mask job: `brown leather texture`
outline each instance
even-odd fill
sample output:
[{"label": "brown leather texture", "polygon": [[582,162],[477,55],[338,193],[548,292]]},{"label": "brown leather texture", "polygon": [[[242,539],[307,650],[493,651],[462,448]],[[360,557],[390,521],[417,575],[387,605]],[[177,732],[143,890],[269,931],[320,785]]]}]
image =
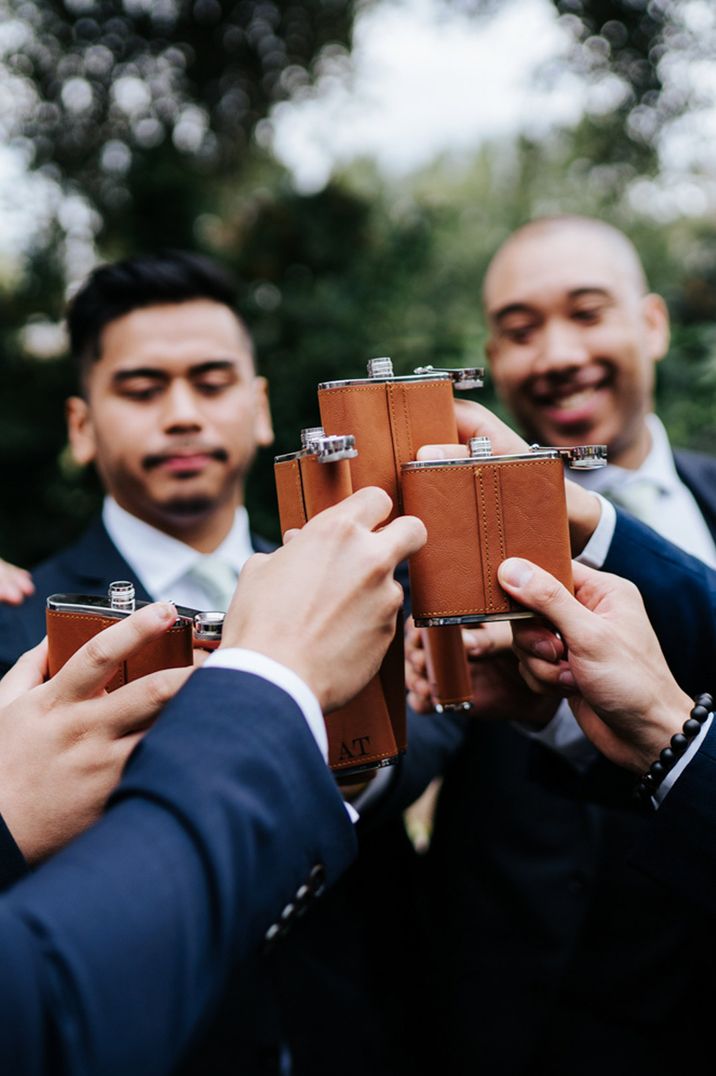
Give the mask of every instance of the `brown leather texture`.
[{"label": "brown leather texture", "polygon": [[431,443],[457,443],[458,437],[454,411],[452,381],[446,379],[411,382],[388,381],[319,389],[318,398],[322,424],[327,435],[350,433],[355,436],[358,456],[350,462],[354,489],[360,489],[368,485],[378,485],[390,495],[394,505],[393,518],[401,512],[400,469],[403,463],[414,460],[420,446]]},{"label": "brown leather texture", "polygon": [[[393,640],[379,672],[358,696],[342,707],[325,716],[329,748],[329,765],[337,773],[344,775],[363,771],[396,759],[406,747],[403,654],[403,634],[401,629]],[[322,463],[311,454],[291,460],[277,461],[274,465],[280,522],[282,533],[292,527],[300,527],[317,513],[349,496],[352,491],[350,460]]]},{"label": "brown leather texture", "polygon": [[[318,395],[322,424],[327,434],[351,433],[355,436],[358,455],[351,463],[354,490],[376,484],[390,494],[394,507],[390,520],[403,510],[401,476],[402,465],[415,459],[418,449],[427,444],[458,444],[452,381],[447,380],[391,381],[342,386],[319,390]],[[469,682],[469,672],[463,648],[443,641],[435,663],[436,677],[434,698],[440,703],[443,698],[461,702]],[[446,660],[449,647],[452,660]],[[469,691],[464,701],[472,697]]]},{"label": "brown leather texture", "polygon": [[427,671],[432,695],[435,702],[442,706],[450,708],[472,700],[472,686],[462,638],[462,629],[458,626],[448,625],[422,629],[422,638],[425,651]]},{"label": "brown leather texture", "polygon": [[[160,638],[142,647],[141,651],[134,655],[120,666],[105,686],[109,692],[125,684],[157,670],[191,665],[193,660],[192,645],[192,626],[189,620],[180,620]],[[101,631],[118,622],[116,618],[96,613],[47,609],[46,620],[48,643],[48,665],[50,676],[54,676],[81,646]]]},{"label": "brown leather texture", "polygon": [[478,617],[500,619],[522,610],[499,586],[496,568],[509,556],[525,557],[537,563],[572,589],[571,560],[562,461],[556,458],[528,460],[468,461],[464,464],[402,470],[404,510],[422,519],[429,533],[426,545],[409,561],[413,612],[416,620],[438,617],[459,617],[468,621]]},{"label": "brown leather texture", "polygon": [[295,459],[275,462],[274,468],[280,523],[282,535],[289,529],[302,527],[308,520],[321,511],[343,500],[353,492],[350,464],[349,460],[321,463],[312,454]]}]

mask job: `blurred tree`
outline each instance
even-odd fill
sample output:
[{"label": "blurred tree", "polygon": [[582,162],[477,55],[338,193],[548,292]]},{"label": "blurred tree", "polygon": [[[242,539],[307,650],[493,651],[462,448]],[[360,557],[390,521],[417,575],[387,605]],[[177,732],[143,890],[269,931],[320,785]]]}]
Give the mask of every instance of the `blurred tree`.
[{"label": "blurred tree", "polygon": [[[716,13],[712,4],[697,0],[551,0],[571,44],[566,58],[576,72],[586,77],[594,91],[587,111],[596,122],[593,127],[595,159],[603,163],[629,161],[642,171],[654,169],[660,136],[671,121],[703,104],[703,89],[698,72],[700,61],[711,63],[716,52]],[[505,7],[503,0],[443,0],[447,4],[477,16],[490,17]],[[543,73],[545,78],[564,65],[563,60],[547,65]]]},{"label": "blurred tree", "polygon": [[[14,137],[27,139],[37,166],[71,180],[72,189],[100,207],[105,230],[98,236],[102,255],[113,257],[168,241],[213,253],[237,273],[242,311],[257,341],[261,366],[270,379],[279,451],[295,449],[300,427],[317,421],[315,384],[328,378],[361,375],[370,356],[391,353],[400,372],[421,364],[475,364],[482,360],[484,332],[480,306],[480,281],[493,250],[512,229],[536,214],[570,211],[605,216],[634,237],[654,288],[666,294],[674,319],[673,349],[659,372],[659,405],[676,443],[716,451],[716,229],[710,219],[656,214],[660,204],[652,140],[640,137],[627,120],[637,107],[660,107],[670,70],[693,37],[694,20],[681,43],[669,36],[695,5],[662,2],[556,3],[572,32],[577,58],[590,59],[595,80],[616,78],[620,92],[587,115],[574,130],[557,131],[538,143],[525,138],[483,147],[471,161],[447,157],[399,186],[382,181],[369,162],[356,162],[318,195],[297,195],[284,171],[248,143],[275,96],[304,84],[319,63],[340,63],[349,40],[353,5],[343,2],[187,4],[172,0],[77,0],[63,4],[29,0],[14,5],[2,39],[12,72],[0,86],[0,103],[13,94]],[[45,343],[64,306],[68,241],[65,226],[52,226],[29,253],[21,276],[0,283],[3,306],[0,340],[0,455],[4,475],[0,552],[28,565],[56,548],[82,526],[100,497],[92,476],[77,473],[64,450],[62,401],[72,387],[61,345]],[[258,530],[277,534],[270,451],[258,461],[248,501]],[[652,69],[626,95],[628,44]],[[284,61],[267,75],[270,35],[284,42]],[[627,36],[606,29],[623,15]],[[489,386],[479,397],[499,409]],[[487,10],[487,0],[471,0],[471,10]],[[588,43],[613,36],[608,49]]]},{"label": "blurred tree", "polygon": [[101,212],[106,246],[191,242],[198,194],[219,176],[236,176],[254,131],[275,102],[309,84],[317,65],[343,58],[350,45],[355,5],[351,0],[304,0],[282,4],[267,0],[14,0],[1,0],[0,13],[6,25],[5,84],[14,104],[3,118],[11,140],[24,148],[33,168],[48,168],[64,182],[77,186]]}]

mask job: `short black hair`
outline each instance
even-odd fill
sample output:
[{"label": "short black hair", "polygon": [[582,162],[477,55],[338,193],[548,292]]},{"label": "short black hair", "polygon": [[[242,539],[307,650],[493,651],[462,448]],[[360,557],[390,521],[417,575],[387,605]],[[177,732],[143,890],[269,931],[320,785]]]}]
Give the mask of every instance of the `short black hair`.
[{"label": "short black hair", "polygon": [[107,325],[136,309],[165,304],[180,303],[197,299],[208,299],[226,306],[235,314],[253,360],[254,354],[251,337],[236,309],[236,285],[230,273],[213,260],[203,255],[181,250],[163,250],[155,253],[139,255],[96,267],[71,301],[66,315],[71,352],[75,365],[80,386],[84,386],[87,371],[101,356],[101,335]]}]

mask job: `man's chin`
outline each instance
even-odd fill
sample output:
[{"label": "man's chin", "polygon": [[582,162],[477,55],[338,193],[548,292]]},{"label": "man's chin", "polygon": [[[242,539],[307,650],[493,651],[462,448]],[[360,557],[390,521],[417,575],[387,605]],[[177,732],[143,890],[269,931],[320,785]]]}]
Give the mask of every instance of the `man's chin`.
[{"label": "man's chin", "polygon": [[192,496],[174,497],[158,506],[161,516],[176,523],[184,522],[188,524],[196,521],[212,513],[216,508],[216,499],[197,494]]}]

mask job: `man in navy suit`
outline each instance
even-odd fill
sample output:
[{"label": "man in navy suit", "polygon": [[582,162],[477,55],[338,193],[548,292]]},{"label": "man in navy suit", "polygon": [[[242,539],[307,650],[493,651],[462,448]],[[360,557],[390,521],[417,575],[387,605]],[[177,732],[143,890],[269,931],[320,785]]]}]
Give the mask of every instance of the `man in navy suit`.
[{"label": "man in navy suit", "polygon": [[[678,901],[641,876],[628,862],[629,850],[641,840],[645,820],[630,805],[631,783],[612,768],[610,777],[569,713],[549,700],[536,701],[519,681],[511,654],[499,654],[476,632],[473,663],[478,716],[444,780],[430,853],[436,945],[440,960],[452,1071],[471,1073],[480,1065],[498,1076],[537,1076],[542,1073],[663,1073],[688,1065],[704,1046],[699,1033],[687,1043],[664,1042],[663,1026],[694,1018],[687,997],[699,1013],[708,954],[698,943],[700,918],[685,919]],[[664,429],[652,413],[655,365],[668,348],[668,317],[663,299],[649,292],[636,251],[623,235],[599,220],[563,217],[533,222],[510,237],[495,255],[485,279],[484,296],[490,334],[488,353],[496,387],[531,439],[545,445],[607,443],[610,467],[574,478],[638,513],[648,524],[707,563],[716,563],[716,460],[671,450]],[[646,555],[640,565],[630,524],[618,522],[605,568],[637,572],[658,592],[660,570]],[[661,624],[686,678],[691,641],[675,639],[667,606],[661,608]],[[683,679],[686,691],[708,690],[707,686]]]},{"label": "man in navy suit", "polygon": [[[375,534],[391,505],[381,490],[366,489],[314,520],[284,549],[248,564],[226,619],[222,644],[169,705],[166,713],[136,748],[104,820],[0,898],[0,998],[0,1051],[5,1069],[14,1075],[168,1073],[193,1037],[236,960],[245,963],[260,943],[275,944],[354,855],[355,844],[347,813],[326,765],[327,742],[322,714],[352,697],[378,668],[403,598],[392,577],[396,564],[425,541],[425,530],[416,519],[402,518]],[[145,679],[107,696],[102,690],[119,663],[174,624],[175,608],[160,602],[124,619],[86,644],[51,681],[41,683],[46,659],[41,645],[0,684],[0,723],[5,741],[40,720],[64,723],[68,710],[85,737],[124,708],[136,708],[140,691],[166,691]],[[274,610],[279,597],[285,617],[277,621]],[[28,690],[27,677],[41,681]]]},{"label": "man in navy suit", "polygon": [[266,550],[268,545],[252,537],[243,503],[245,479],[258,446],[270,444],[273,438],[265,378],[257,376],[251,339],[235,312],[233,283],[216,264],[198,256],[180,252],[134,258],[97,268],[76,295],[68,313],[68,327],[80,392],[67,401],[68,432],[73,456],[82,465],[94,464],[107,491],[102,513],[75,543],[34,569],[35,594],[18,607],[0,609],[0,670],[44,635],[44,602],[50,592],[103,593],[113,579],[131,579],[140,599],[167,599],[195,608],[225,608],[241,566],[255,549]]},{"label": "man in navy suit", "polygon": [[[214,263],[182,252],[132,258],[96,269],[74,298],[68,316],[71,349],[77,364],[80,392],[67,403],[70,445],[77,462],[95,464],[107,493],[101,515],[75,543],[34,569],[35,594],[17,608],[0,607],[0,669],[44,635],[45,598],[53,592],[103,593],[112,580],[131,579],[140,598],[166,599],[197,608],[221,608],[247,556],[267,544],[251,534],[243,502],[244,482],[257,448],[272,443],[266,382],[257,375],[249,334],[235,313],[233,285]],[[380,992],[387,989],[364,938],[383,950],[411,927],[405,889],[415,858],[395,809],[395,817],[363,836],[360,862],[328,897],[316,916],[307,916],[280,951],[231,988],[216,1027],[210,1030],[190,1064],[198,1071],[240,1068],[245,1074],[283,1072],[292,1052],[294,1071],[317,1076],[321,1064],[329,1073],[342,1046],[341,1015],[348,1004],[366,1031],[365,1053],[377,1076],[382,1063],[393,1076],[396,1065],[387,1059],[389,1037],[402,1050],[395,1032],[399,998],[416,982],[420,967],[404,971],[405,983],[385,1002]],[[445,755],[459,743],[458,723],[417,716],[417,792],[432,771],[434,753]],[[114,747],[114,769],[105,765],[106,780],[96,792],[99,806],[120,774],[122,758]]]}]

